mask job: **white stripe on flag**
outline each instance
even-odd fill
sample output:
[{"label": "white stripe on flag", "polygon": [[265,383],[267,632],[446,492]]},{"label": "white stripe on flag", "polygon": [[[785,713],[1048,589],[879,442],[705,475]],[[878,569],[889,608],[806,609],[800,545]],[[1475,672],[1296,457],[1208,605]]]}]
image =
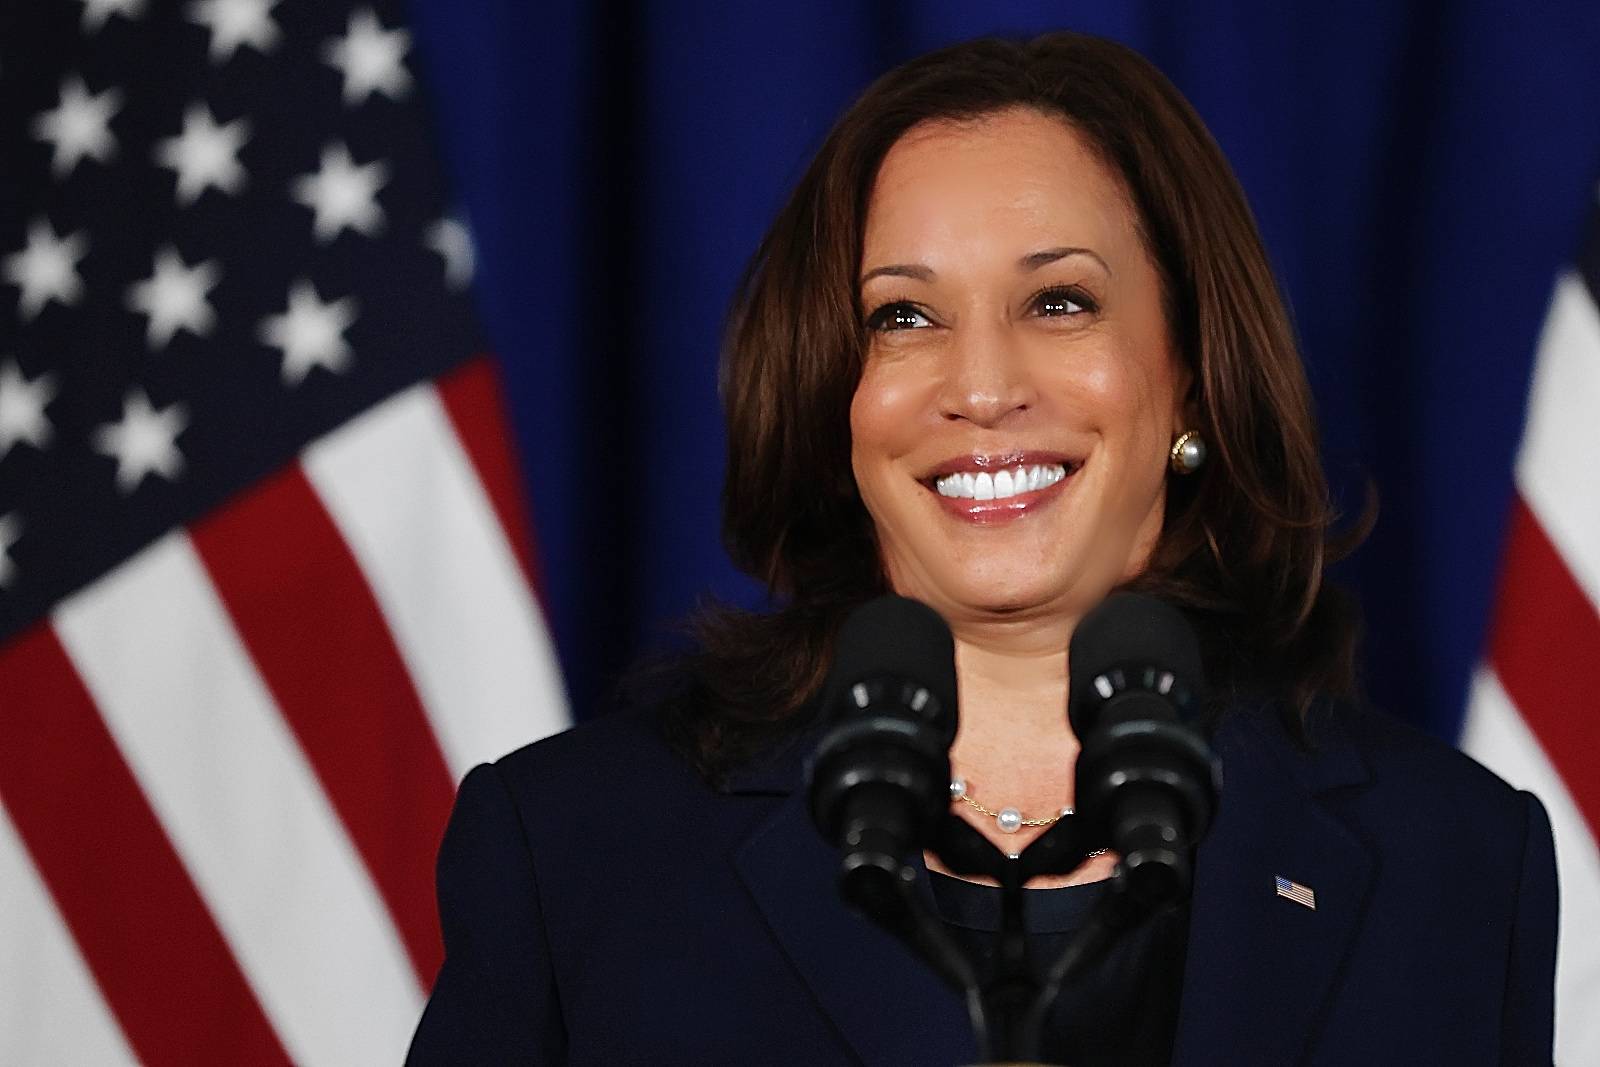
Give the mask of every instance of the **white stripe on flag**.
[{"label": "white stripe on flag", "polygon": [[566,727],[568,718],[558,665],[539,610],[491,504],[432,386],[419,386],[395,396],[307,448],[302,465],[367,578],[412,675],[453,774],[459,780],[472,766]]},{"label": "white stripe on flag", "polygon": [[1515,477],[1523,496],[1588,599],[1600,611],[1600,453],[1595,432],[1600,428],[1600,314],[1583,280],[1569,272],[1558,279],[1539,344],[1529,396],[1527,419]]},{"label": "white stripe on flag", "polygon": [[57,607],[53,621],[64,646],[292,1058],[300,1064],[399,1063],[423,1001],[413,970],[369,876],[243,647],[186,535],[173,532]]},{"label": "white stripe on flag", "polygon": [[6,921],[0,923],[0,1064],[135,1064],[136,1059],[27,852],[5,808],[0,803],[0,896]]},{"label": "white stripe on flag", "polygon": [[1561,936],[1557,965],[1556,1062],[1572,1064],[1600,1064],[1600,1014],[1593,1010],[1600,1002],[1600,954],[1594,951],[1595,930],[1600,930],[1600,849],[1558,774],[1490,668],[1481,666],[1475,674],[1461,747],[1514,786],[1536,793],[1547,809],[1555,835],[1560,892]]}]

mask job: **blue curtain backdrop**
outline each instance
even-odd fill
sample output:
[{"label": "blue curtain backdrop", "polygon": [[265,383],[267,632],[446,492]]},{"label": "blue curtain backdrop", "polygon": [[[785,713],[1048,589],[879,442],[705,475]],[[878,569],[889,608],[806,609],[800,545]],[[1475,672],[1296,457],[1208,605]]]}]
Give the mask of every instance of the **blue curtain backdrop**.
[{"label": "blue curtain backdrop", "polygon": [[1338,574],[1359,591],[1369,616],[1369,688],[1385,707],[1452,738],[1489,611],[1533,347],[1554,275],[1571,255],[1600,170],[1600,9],[1590,0],[1544,3],[1051,3],[849,2],[705,4],[559,0],[412,0],[417,41],[459,201],[477,237],[479,302],[492,344],[503,359],[544,561],[546,594],[577,714],[585,715],[610,677],[708,594],[750,603],[758,594],[724,559],[717,530],[724,446],[714,382],[721,317],[744,261],[834,117],[875,75],[909,56],[974,35],[1070,28],[1115,37],[1148,55],[1191,99],[1235,164],[1289,295],[1319,403],[1328,466],[1342,504],[1354,512],[1369,476],[1383,497],[1376,535]]}]

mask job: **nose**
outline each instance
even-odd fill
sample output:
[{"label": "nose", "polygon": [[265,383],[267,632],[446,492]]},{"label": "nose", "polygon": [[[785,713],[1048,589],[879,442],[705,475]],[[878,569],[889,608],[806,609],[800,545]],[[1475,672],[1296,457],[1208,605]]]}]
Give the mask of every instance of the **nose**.
[{"label": "nose", "polygon": [[1003,322],[983,325],[967,324],[956,328],[947,352],[946,370],[939,397],[941,414],[948,420],[965,420],[986,428],[997,426],[1013,415],[1027,410],[1035,401],[1034,387],[1023,354]]}]

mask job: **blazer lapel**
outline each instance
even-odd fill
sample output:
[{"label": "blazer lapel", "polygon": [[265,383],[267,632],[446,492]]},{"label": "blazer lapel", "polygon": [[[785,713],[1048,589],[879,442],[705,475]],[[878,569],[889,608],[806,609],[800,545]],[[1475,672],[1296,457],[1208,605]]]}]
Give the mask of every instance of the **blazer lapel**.
[{"label": "blazer lapel", "polygon": [[[1367,769],[1342,734],[1331,732],[1312,753],[1299,752],[1264,713],[1236,714],[1215,740],[1223,764],[1224,782],[1218,817],[1198,854],[1187,961],[1173,1063],[1185,1067],[1216,1063],[1299,1063],[1307,1053],[1324,1002],[1337,985],[1339,968],[1360,925],[1375,866],[1369,851],[1326,804],[1332,790],[1357,787],[1368,779]],[[1277,876],[1308,886],[1315,894],[1315,910],[1276,894]]]},{"label": "blazer lapel", "polygon": [[[1321,1007],[1337,985],[1339,967],[1360,927],[1375,868],[1371,853],[1329,805],[1336,791],[1357,788],[1369,779],[1365,764],[1335,726],[1310,754],[1298,751],[1265,712],[1252,709],[1230,715],[1214,741],[1225,772],[1219,815],[1198,854],[1184,985],[1173,1058],[1176,1067],[1218,1064],[1300,1062],[1314,1037]],[[838,857],[811,825],[801,785],[803,755],[811,747],[803,739],[773,761],[734,778],[728,793],[780,795],[784,799],[733,853],[733,864],[761,910],[777,942],[845,1042],[864,1065],[961,1063],[977,1059],[973,1035],[960,998],[908,949],[839,902],[834,881]],[[1275,878],[1282,876],[1315,892],[1315,910],[1277,895]]]},{"label": "blazer lapel", "polygon": [[765,768],[732,784],[730,792],[786,792],[788,796],[733,854],[734,866],[762,912],[776,941],[810,990],[820,1010],[863,1064],[945,1064],[975,1061],[975,1041],[961,999],[900,942],[842,905],[835,885],[838,857],[812,826],[801,789],[799,756],[790,765]]}]

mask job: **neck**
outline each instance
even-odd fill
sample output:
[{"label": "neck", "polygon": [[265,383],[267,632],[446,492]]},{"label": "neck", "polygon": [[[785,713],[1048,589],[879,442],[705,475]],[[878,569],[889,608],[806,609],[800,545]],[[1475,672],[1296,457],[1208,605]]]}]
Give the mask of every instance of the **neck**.
[{"label": "neck", "polygon": [[1079,745],[1067,722],[1067,648],[1074,619],[1044,624],[1038,618],[954,626],[961,721],[951,755],[957,773],[972,780],[976,794],[1004,803],[1047,807],[1070,803],[1072,769]]},{"label": "neck", "polygon": [[[967,780],[972,798],[993,810],[1013,805],[1027,818],[1047,818],[1074,801],[1074,768],[1080,744],[1067,722],[1068,665],[1067,648],[1076,619],[1053,621],[1034,619],[981,623],[953,622],[961,718],[958,733],[950,751],[954,773]],[[980,816],[958,804],[959,813],[1004,852],[1021,851],[1044,830],[1028,827],[1014,834],[1002,833],[993,818]],[[1118,858],[1113,853],[1094,857],[1068,875],[1036,878],[1029,884],[1036,887],[1073,884],[1108,877]],[[933,869],[945,870],[931,852],[925,858]]]}]

